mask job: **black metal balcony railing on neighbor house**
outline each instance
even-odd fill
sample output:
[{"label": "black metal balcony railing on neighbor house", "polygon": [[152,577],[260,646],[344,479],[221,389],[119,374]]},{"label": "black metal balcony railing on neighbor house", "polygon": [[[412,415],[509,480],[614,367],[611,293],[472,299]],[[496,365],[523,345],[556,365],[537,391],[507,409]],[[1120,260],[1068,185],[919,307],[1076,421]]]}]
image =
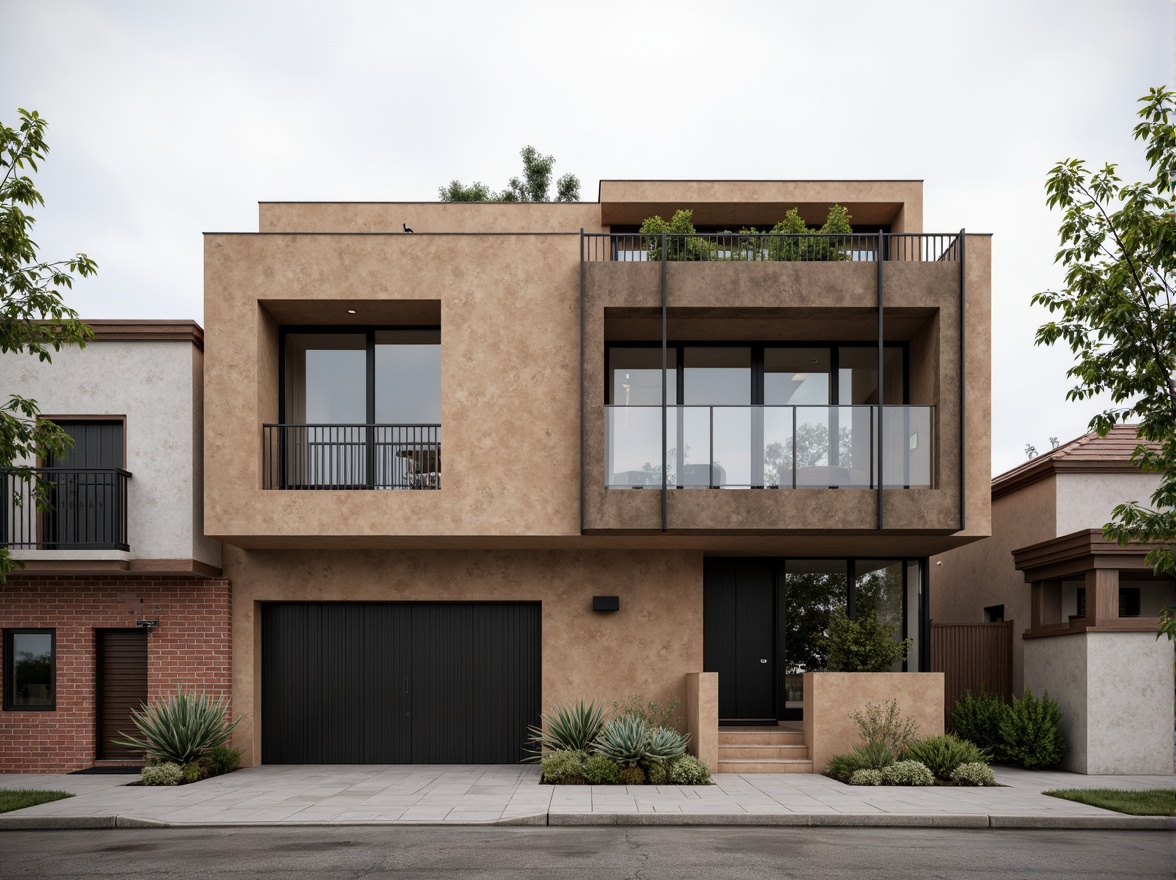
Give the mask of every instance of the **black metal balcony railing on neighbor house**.
[{"label": "black metal balcony railing on neighbor house", "polygon": [[440,425],[334,424],[264,424],[263,429],[263,488],[268,489],[441,489]]},{"label": "black metal balcony railing on neighbor house", "polygon": [[649,235],[635,234],[583,234],[583,258],[585,262],[678,261],[693,262],[906,262],[957,262],[959,258],[959,233],[935,233],[923,234],[887,233],[835,235],[825,234],[750,234],[726,233]]},{"label": "black metal balcony railing on neighbor house", "polygon": [[38,511],[33,480],[24,474],[9,472],[0,474],[3,495],[0,499],[0,542],[12,548],[27,548],[53,550],[90,549],[129,550],[127,526],[127,505],[129,472],[116,468],[94,469],[54,467],[31,469],[33,473],[49,484],[45,505]]},{"label": "black metal balcony railing on neighbor house", "polygon": [[[883,444],[879,444],[878,406],[666,406],[664,458],[667,488],[863,488],[932,488],[934,484],[934,408],[929,406],[885,406],[882,425]],[[662,406],[606,406],[606,487],[611,488],[662,487],[663,423]]]}]

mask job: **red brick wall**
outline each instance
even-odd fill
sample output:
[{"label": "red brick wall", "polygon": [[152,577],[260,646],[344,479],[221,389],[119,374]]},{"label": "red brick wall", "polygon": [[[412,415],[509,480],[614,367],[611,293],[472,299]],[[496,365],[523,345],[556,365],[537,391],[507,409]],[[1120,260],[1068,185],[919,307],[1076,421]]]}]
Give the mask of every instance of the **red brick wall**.
[{"label": "red brick wall", "polygon": [[144,578],[138,577],[35,577],[10,575],[7,584],[0,584],[0,628],[52,628],[56,630],[56,709],[52,711],[0,711],[0,772],[66,772],[91,766],[96,756],[95,701],[96,629],[134,627],[136,618],[157,619],[160,624],[148,634],[148,698],[150,702],[175,692],[178,687],[231,698],[231,585],[227,579]]}]

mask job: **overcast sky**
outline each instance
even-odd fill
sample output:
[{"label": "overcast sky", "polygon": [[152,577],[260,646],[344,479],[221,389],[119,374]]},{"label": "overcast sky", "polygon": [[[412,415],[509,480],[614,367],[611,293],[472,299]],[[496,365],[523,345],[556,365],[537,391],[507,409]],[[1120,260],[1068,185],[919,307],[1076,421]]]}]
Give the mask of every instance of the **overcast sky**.
[{"label": "overcast sky", "polygon": [[38,214],[36,237],[46,258],[83,250],[100,263],[99,276],[76,285],[69,302],[86,317],[191,318],[202,321],[202,231],[256,231],[258,200],[435,200],[438,187],[454,178],[500,187],[519,170],[519,147],[531,143],[581,179],[586,200],[604,179],[923,179],[925,230],[993,233],[993,473],[1021,463],[1027,442],[1044,451],[1051,435],[1064,442],[1084,432],[1094,406],[1065,402],[1070,353],[1034,348],[1033,331],[1047,316],[1029,306],[1030,295],[1062,281],[1054,260],[1059,216],[1045,209],[1043,183],[1054,162],[1068,157],[1117,162],[1126,180],[1146,174],[1142,148],[1130,138],[1139,98],[1152,85],[1174,84],[1174,0],[985,0],[981,2],[622,2],[332,2],[0,0],[0,121],[14,125],[17,106],[37,110],[48,120],[51,155],[36,181],[48,204]]}]

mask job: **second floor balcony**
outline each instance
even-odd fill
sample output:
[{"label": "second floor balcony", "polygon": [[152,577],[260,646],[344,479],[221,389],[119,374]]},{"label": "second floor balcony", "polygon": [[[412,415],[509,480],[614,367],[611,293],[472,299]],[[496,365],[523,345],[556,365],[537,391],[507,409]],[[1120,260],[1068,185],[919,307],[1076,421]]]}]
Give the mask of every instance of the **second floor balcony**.
[{"label": "second floor balcony", "polygon": [[663,482],[667,488],[820,489],[934,488],[934,406],[839,406],[665,406],[639,406],[605,406],[606,436],[605,464],[606,488],[662,488]]},{"label": "second floor balcony", "polygon": [[[0,503],[0,543],[14,549],[51,550],[128,550],[128,483],[132,474],[120,468],[91,468],[44,467],[0,474],[0,487],[4,491]],[[37,479],[45,489],[38,505]]]},{"label": "second floor balcony", "polygon": [[263,428],[263,489],[441,489],[441,445],[439,424],[390,425],[386,424],[265,424]]}]

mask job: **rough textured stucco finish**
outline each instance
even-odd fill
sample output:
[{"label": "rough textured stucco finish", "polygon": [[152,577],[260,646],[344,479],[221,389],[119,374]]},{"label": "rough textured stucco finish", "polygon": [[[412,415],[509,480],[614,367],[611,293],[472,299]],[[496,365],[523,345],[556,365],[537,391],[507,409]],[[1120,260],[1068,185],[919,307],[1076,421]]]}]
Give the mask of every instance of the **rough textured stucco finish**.
[{"label": "rough textured stucco finish", "polygon": [[1022,633],[1030,627],[1030,587],[1013,563],[1012,550],[1057,537],[1055,478],[1050,477],[992,501],[992,537],[958,548],[930,560],[930,605],[932,621],[938,623],[984,623],[984,607],[1005,605],[1004,618],[1015,622],[1013,645],[1013,693],[1020,693],[1024,686]]},{"label": "rough textured stucco finish", "polygon": [[404,202],[320,203],[262,202],[259,206],[259,231],[263,233],[388,233],[403,234],[403,225],[407,225],[417,234],[448,233],[513,233],[578,232],[581,227],[589,233],[606,231],[600,226],[600,206],[595,203],[474,203]]},{"label": "rough textured stucco finish", "polygon": [[1025,686],[1039,696],[1045,689],[1058,701],[1062,714],[1062,731],[1069,747],[1061,768],[1084,774],[1171,774],[1173,759],[1173,650],[1171,642],[1156,639],[1152,633],[1135,633],[1086,633],[1025,641]]},{"label": "rough textured stucco finish", "polygon": [[919,736],[941,735],[944,731],[944,674],[939,672],[913,673],[862,673],[806,672],[804,676],[804,723],[805,739],[815,772],[822,772],[832,757],[849,751],[862,742],[858,728],[851,715],[870,704],[881,707],[894,700],[903,716],[917,721]]},{"label": "rough textured stucco finish", "polygon": [[14,393],[37,399],[42,416],[64,420],[74,417],[95,416],[125,419],[124,438],[125,469],[129,471],[127,508],[129,552],[134,559],[195,559],[218,568],[220,564],[219,543],[203,538],[197,511],[202,505],[202,483],[197,479],[202,435],[195,430],[200,418],[199,350],[189,341],[118,341],[96,340],[83,349],[68,347],[54,353],[52,363],[44,363],[26,354],[0,354],[0,399]]},{"label": "rough textured stucco finish", "polygon": [[706,762],[712,773],[718,772],[718,672],[702,672],[686,674],[686,721],[687,731],[690,736],[689,750],[691,754]]},{"label": "rough textured stucco finish", "polygon": [[1139,473],[1062,473],[1056,475],[1057,493],[1057,510],[1056,537],[1077,531],[1100,527],[1111,520],[1113,508],[1123,502],[1134,500],[1150,507],[1150,499],[1160,480],[1159,475]]},{"label": "rough textured stucco finish", "polygon": [[[542,709],[583,699],[611,703],[636,693],[663,702],[674,696],[685,702],[685,674],[702,670],[702,553],[660,552],[559,553],[494,551],[316,552],[244,551],[229,547],[225,554],[225,572],[233,581],[234,707],[246,719],[237,729],[234,742],[249,748],[245,760],[260,763],[260,643],[258,603],[273,601],[537,601],[542,603]],[[620,612],[600,615],[591,610],[592,595],[619,595]]]},{"label": "rough textured stucco finish", "polygon": [[[579,287],[578,236],[564,236],[260,236],[207,236],[206,241],[206,384],[209,406],[206,416],[207,532],[215,536],[574,535],[579,533],[578,295]],[[445,438],[443,489],[423,492],[269,491],[261,490],[261,424],[277,418],[277,326],[265,311],[265,301],[305,299],[334,304],[342,314],[355,297],[362,301],[393,299],[441,301],[442,432]],[[319,321],[329,323],[333,313],[324,310]]]}]

